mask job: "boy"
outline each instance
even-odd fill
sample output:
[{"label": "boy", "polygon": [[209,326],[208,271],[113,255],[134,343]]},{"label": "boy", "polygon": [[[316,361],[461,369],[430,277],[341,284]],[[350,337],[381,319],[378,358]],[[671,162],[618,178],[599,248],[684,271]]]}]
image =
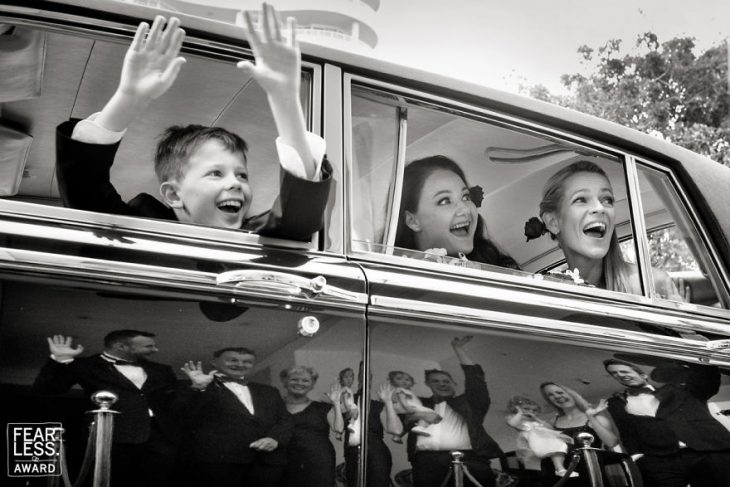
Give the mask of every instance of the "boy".
[{"label": "boy", "polygon": [[195,125],[169,128],[158,143],[155,159],[155,171],[158,177],[163,204],[149,194],[140,194],[127,203],[122,200],[110,181],[110,169],[120,141],[126,130],[151,102],[166,92],[172,85],[186,59],[178,56],[185,34],[176,18],[171,18],[166,27],[164,17],[158,16],[150,29],[144,22],[139,27],[124,60],[119,86],[102,111],[82,121],[70,120],[57,128],[57,172],[61,196],[66,206],[93,211],[176,220],[186,222],[253,231],[266,236],[307,241],[320,228],[329,190],[331,169],[324,157],[324,140],[305,131],[305,122],[299,101],[300,55],[295,36],[295,21],[288,19],[289,38],[282,37],[280,23],[273,8],[264,4],[262,11],[263,37],[255,32],[250,14],[245,14],[247,35],[256,59],[256,66],[249,62],[239,62],[237,66],[256,80],[266,92],[279,135],[277,146],[284,171],[279,198],[272,209],[260,215],[246,217],[254,193],[248,182],[246,168],[247,145],[240,137],[221,128]]}]

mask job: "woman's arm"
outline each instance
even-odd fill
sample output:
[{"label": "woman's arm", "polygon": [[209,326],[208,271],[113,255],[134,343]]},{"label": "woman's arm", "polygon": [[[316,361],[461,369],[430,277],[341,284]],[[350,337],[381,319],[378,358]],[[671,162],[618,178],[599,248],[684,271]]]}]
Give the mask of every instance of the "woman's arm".
[{"label": "woman's arm", "polygon": [[342,413],[341,402],[342,387],[336,382],[331,387],[330,392],[327,396],[331,402],[333,406],[328,412],[327,419],[331,429],[336,435],[341,435],[344,431],[344,418]]},{"label": "woman's arm", "polygon": [[403,426],[394,408],[393,397],[394,388],[389,383],[385,383],[380,386],[378,393],[380,398],[384,404],[384,408],[380,415],[380,419],[384,429],[388,433],[394,435],[401,435],[403,431]]}]

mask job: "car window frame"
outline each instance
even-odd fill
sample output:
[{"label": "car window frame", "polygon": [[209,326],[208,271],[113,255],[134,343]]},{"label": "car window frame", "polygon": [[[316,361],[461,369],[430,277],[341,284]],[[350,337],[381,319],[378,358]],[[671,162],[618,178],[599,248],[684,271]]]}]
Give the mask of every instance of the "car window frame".
[{"label": "car window frame", "polygon": [[[519,285],[526,285],[538,290],[567,291],[586,298],[608,300],[620,303],[636,304],[656,309],[664,309],[725,320],[730,319],[730,310],[700,305],[670,301],[652,297],[653,284],[646,269],[649,262],[649,248],[638,189],[637,160],[649,162],[645,156],[574,133],[525,118],[460,100],[456,97],[447,97],[420,88],[411,88],[350,70],[343,73],[344,139],[344,163],[348,170],[345,185],[348,192],[346,205],[350,208],[357,203],[353,201],[354,148],[352,134],[352,111],[353,85],[382,92],[393,98],[415,99],[435,109],[485,123],[495,124],[508,129],[534,133],[547,138],[552,138],[569,145],[574,144],[615,157],[622,163],[633,234],[642,286],[642,295],[632,294],[529,278],[495,270],[456,267],[450,268],[442,264],[424,261],[415,261],[401,257],[353,248],[351,218],[345,220],[345,250],[348,256],[369,262],[421,268],[444,275],[455,274],[481,278],[484,282],[495,281]],[[718,258],[717,252],[673,170],[654,160],[653,165],[670,175],[673,184],[682,197],[682,201],[699,233],[710,258],[710,262],[720,276],[726,296],[730,278]],[[405,165],[405,151],[401,144],[402,134],[397,139],[398,144],[396,165]],[[391,216],[386,214],[386,221],[390,221]],[[397,188],[393,193],[401,194]],[[393,206],[392,200],[387,206]]]},{"label": "car window frame", "polygon": [[[32,218],[48,218],[58,221],[70,221],[107,228],[122,228],[147,232],[151,234],[185,238],[191,237],[202,240],[264,246],[268,245],[305,250],[323,250],[325,227],[307,241],[301,241],[261,236],[251,231],[223,229],[210,226],[88,211],[64,207],[59,198],[58,205],[49,205],[23,200],[22,196],[0,198],[0,213],[19,214]],[[0,22],[66,35],[73,35],[82,38],[126,45],[130,43],[137,29],[138,18],[117,16],[118,20],[103,18],[94,15],[80,16],[58,12],[42,11],[42,18],[26,13],[32,9],[22,8],[17,16],[6,12],[0,12]],[[242,59],[253,60],[253,52],[244,39],[226,38],[228,42],[212,39],[215,35],[198,30],[187,33],[181,50],[183,54],[194,55],[218,62],[226,61],[234,63]],[[311,80],[308,102],[310,110],[305,116],[306,129],[322,137],[322,112],[323,64],[309,60],[302,60],[301,66],[302,72],[308,72]],[[160,11],[148,7],[151,19]],[[333,211],[328,207],[325,213]]]}]

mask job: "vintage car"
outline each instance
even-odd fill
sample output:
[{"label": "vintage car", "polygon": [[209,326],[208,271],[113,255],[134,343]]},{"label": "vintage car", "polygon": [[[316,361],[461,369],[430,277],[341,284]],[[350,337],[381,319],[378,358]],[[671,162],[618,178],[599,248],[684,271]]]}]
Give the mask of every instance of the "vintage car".
[{"label": "vintage car", "polygon": [[[52,400],[30,387],[48,357],[47,336],[67,335],[91,353],[102,351],[102,337],[115,329],[140,329],[155,333],[159,351],[153,359],[178,369],[187,361],[201,361],[206,369],[215,349],[240,345],[257,351],[257,362],[249,380],[280,387],[279,372],[295,363],[315,368],[320,376],[309,396],[320,401],[343,369],[367,368],[353,388],[364,390],[361,404],[369,404],[391,371],[404,371],[415,378],[414,393],[428,397],[423,370],[444,369],[463,385],[463,376],[450,344],[455,336],[474,336],[464,349],[484,369],[491,402],[483,426],[506,454],[492,460],[503,481],[538,486],[540,463],[514,456],[516,431],[504,422],[509,399],[520,394],[543,405],[542,418],[553,422],[560,409],[542,399],[540,384],[552,382],[570,387],[593,405],[623,389],[601,365],[608,358],[625,359],[644,369],[656,386],[686,387],[683,373],[695,366],[730,367],[730,169],[654,137],[557,106],[327,48],[303,44],[301,99],[310,130],[324,137],[334,176],[323,229],[306,242],[267,238],[248,232],[78,210],[62,206],[55,168],[56,126],[71,117],[85,118],[100,108],[116,88],[122,59],[138,23],[160,13],[153,8],[95,0],[4,0],[0,5],[0,311],[0,383],[3,424],[60,422],[64,425],[70,474],[76,474],[87,432],[82,412],[93,407],[77,388]],[[232,25],[180,15],[187,36],[182,50],[188,61],[174,86],[125,135],[112,170],[112,181],[125,200],[142,191],[157,195],[157,183],[150,163],[157,135],[170,125],[185,123],[222,126],[242,135],[250,143],[249,172],[256,191],[251,214],[267,209],[278,193],[274,124],[262,89],[235,69],[235,61],[252,57],[242,29]],[[543,184],[555,171],[577,160],[591,160],[606,172],[614,189],[617,234],[624,256],[638,269],[642,291],[630,294],[577,283],[566,272],[565,255],[548,235],[526,243],[523,224],[537,214]],[[516,261],[518,270],[396,246],[404,169],[412,160],[436,154],[452,157],[484,194],[479,211],[492,241]],[[602,463],[603,485],[642,485],[640,476],[626,454]],[[729,425],[730,381],[725,373],[707,405],[719,424]],[[407,448],[384,435],[395,485],[406,485]],[[665,272],[684,287],[683,300],[660,293],[652,275]],[[343,443],[332,437],[338,464],[343,461]],[[358,481],[365,486],[367,472],[362,454]],[[8,462],[19,460],[8,442]]]}]

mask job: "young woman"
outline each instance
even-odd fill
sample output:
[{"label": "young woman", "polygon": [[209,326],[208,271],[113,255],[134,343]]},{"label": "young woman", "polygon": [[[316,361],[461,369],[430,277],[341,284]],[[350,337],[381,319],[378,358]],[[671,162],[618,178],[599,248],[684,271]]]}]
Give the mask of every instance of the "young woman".
[{"label": "young woman", "polygon": [[486,225],[476,209],[481,205],[481,187],[469,187],[464,173],[457,163],[445,156],[438,155],[416,160],[407,165],[404,171],[403,188],[395,246],[422,251],[443,249],[448,256],[465,258],[471,261],[518,269],[518,265],[511,257],[501,252],[486,236]]},{"label": "young woman", "polygon": [[[587,283],[600,288],[641,295],[640,279],[637,266],[627,262],[623,259],[615,229],[615,214],[613,189],[604,171],[595,163],[588,161],[577,161],[558,171],[546,182],[539,208],[540,220],[533,218],[525,226],[525,234],[529,240],[546,233],[557,240],[565,255],[569,269],[578,269],[580,277]],[[656,291],[665,299],[683,300],[668,274],[660,269],[652,269]]]}]

